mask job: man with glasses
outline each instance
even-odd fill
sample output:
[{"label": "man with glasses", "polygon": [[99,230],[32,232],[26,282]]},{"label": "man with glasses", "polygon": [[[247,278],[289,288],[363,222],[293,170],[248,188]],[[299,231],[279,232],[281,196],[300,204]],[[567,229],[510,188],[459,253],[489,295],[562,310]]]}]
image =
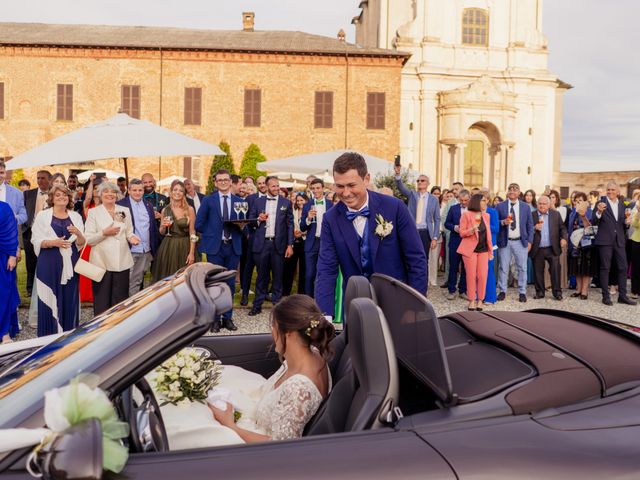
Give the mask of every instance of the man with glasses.
[{"label": "man with glasses", "polygon": [[[411,215],[415,222],[425,253],[428,266],[430,250],[436,249],[439,232],[441,219],[438,199],[428,193],[429,181],[429,177],[425,175],[420,175],[417,180],[416,187],[416,191],[412,191],[405,186],[400,175],[401,167],[397,165],[394,168],[396,185],[400,192],[408,198],[408,207]],[[427,270],[427,289],[429,282]],[[427,294],[427,291],[421,293]]]},{"label": "man with glasses", "polygon": [[499,273],[498,282],[499,292],[497,301],[505,301],[509,270],[512,258],[514,258],[518,276],[519,301],[523,303],[527,301],[526,293],[527,281],[527,258],[532,246],[534,231],[532,214],[529,205],[519,199],[520,191],[519,184],[511,183],[508,187],[507,200],[498,204],[496,208],[499,214],[500,226],[497,243],[499,250]]},{"label": "man with glasses", "polygon": [[[236,270],[238,266],[242,249],[241,230],[237,224],[224,223],[230,220],[237,220],[237,215],[233,209],[234,203],[243,201],[240,197],[231,193],[231,178],[228,170],[219,169],[214,176],[216,191],[203,198],[197,215],[195,228],[201,235],[199,251],[206,254],[208,262],[225,267],[230,270]],[[210,330],[216,334],[222,327],[232,331],[237,330],[237,326],[232,321],[232,310],[220,316],[216,316]],[[235,290],[236,275],[234,275],[226,281],[233,296]]]}]

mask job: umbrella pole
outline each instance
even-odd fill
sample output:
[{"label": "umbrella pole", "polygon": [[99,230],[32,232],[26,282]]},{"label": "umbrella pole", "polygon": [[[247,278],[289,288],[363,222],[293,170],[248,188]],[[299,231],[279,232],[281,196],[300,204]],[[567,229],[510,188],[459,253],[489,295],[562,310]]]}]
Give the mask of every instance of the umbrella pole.
[{"label": "umbrella pole", "polygon": [[128,169],[127,157],[123,157],[124,165],[125,177],[127,185],[129,184]]}]

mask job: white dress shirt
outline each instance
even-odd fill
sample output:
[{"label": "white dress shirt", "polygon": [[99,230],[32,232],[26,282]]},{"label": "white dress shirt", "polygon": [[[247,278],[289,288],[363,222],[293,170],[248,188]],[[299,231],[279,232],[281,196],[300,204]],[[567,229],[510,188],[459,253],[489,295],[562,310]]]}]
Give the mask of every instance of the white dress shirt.
[{"label": "white dress shirt", "polygon": [[618,207],[618,203],[617,199],[614,203],[608,196],[607,199],[607,200],[611,208],[616,221],[618,221],[618,215],[619,211]]},{"label": "white dress shirt", "polygon": [[[513,219],[516,223],[516,228],[512,229],[511,224],[507,225],[508,231],[508,238],[512,239],[516,239],[521,237],[520,228],[520,223],[519,208],[520,208],[518,199],[513,207],[513,214],[514,218]],[[508,214],[512,213],[511,212],[511,200],[508,200]]]},{"label": "white dress shirt", "polygon": [[[278,197],[272,197],[268,195],[267,196],[265,211],[268,215],[268,218],[266,224],[265,238],[275,237],[275,230],[277,210],[278,201]],[[273,198],[273,200],[269,199]]]},{"label": "white dress shirt", "polygon": [[194,205],[194,210],[197,215],[197,213],[201,204],[200,202],[199,195],[196,193],[194,197],[186,196],[189,198],[193,201]]},{"label": "white dress shirt", "polygon": [[0,201],[6,202],[6,194],[7,190],[6,185],[7,184],[4,183],[0,184]]},{"label": "white dress shirt", "polygon": [[314,206],[316,213],[316,229],[315,238],[319,238],[321,233],[321,229],[323,216],[326,211],[326,202],[327,200],[323,197],[322,201],[323,203],[319,205],[317,203],[317,199],[314,199]]},{"label": "white dress shirt", "polygon": [[[365,227],[367,222],[367,218],[363,216],[357,216],[353,221],[353,225],[358,235],[361,237],[363,236]],[[364,204],[358,209],[352,209],[348,207],[348,211],[355,212],[363,209],[368,206],[369,197],[367,192],[367,198]]]}]

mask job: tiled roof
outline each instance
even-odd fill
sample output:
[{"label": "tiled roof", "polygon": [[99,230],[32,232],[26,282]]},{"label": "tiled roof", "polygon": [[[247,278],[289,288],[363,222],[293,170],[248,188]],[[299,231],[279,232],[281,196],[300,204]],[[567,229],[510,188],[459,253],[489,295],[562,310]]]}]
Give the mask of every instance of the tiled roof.
[{"label": "tiled roof", "polygon": [[155,49],[161,48],[169,50],[178,49],[228,51],[300,53],[307,54],[334,55],[345,55],[378,56],[408,58],[409,54],[392,50],[365,47],[340,41],[339,39],[295,31],[243,31],[187,29],[168,27],[42,24],[31,23],[0,23],[0,45],[25,45],[81,47],[109,47]]}]

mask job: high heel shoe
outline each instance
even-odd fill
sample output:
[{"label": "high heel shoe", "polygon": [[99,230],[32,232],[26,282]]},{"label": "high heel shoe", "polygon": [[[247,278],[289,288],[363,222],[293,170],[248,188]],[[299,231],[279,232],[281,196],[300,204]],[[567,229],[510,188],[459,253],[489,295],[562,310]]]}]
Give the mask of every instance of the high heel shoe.
[{"label": "high heel shoe", "polygon": [[581,293],[577,292],[572,294],[571,293],[570,297],[575,298],[581,297]]},{"label": "high heel shoe", "polygon": [[581,300],[586,300],[588,299],[588,295],[583,295],[581,294],[579,295]]}]

